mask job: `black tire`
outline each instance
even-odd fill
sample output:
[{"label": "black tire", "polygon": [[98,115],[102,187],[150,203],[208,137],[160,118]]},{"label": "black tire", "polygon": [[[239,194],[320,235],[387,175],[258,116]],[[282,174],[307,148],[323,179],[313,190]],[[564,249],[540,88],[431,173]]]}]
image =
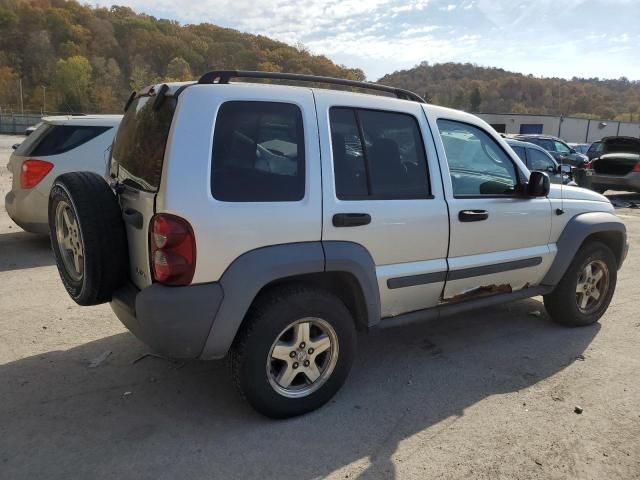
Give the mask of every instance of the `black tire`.
[{"label": "black tire", "polygon": [[[547,311],[554,321],[565,326],[588,326],[598,321],[608,308],[615,290],[617,279],[617,262],[610,248],[601,242],[593,241],[583,245],[577,253],[561,280],[552,293],[544,296],[544,304]],[[602,299],[588,311],[583,311],[579,308],[576,290],[585,267],[595,261],[603,262],[608,271],[608,280],[605,293],[601,293]]]},{"label": "black tire", "polygon": [[[270,418],[285,418],[299,415],[315,410],[331,399],[342,386],[350,370],[355,356],[357,339],[354,321],[348,309],[340,299],[327,291],[304,287],[283,287],[269,291],[258,299],[248,314],[236,338],[230,355],[232,375],[235,383],[241,394],[255,410]],[[316,390],[303,397],[291,398],[277,391],[271,383],[267,364],[271,361],[271,348],[282,332],[295,322],[306,318],[315,318],[327,322],[332,328],[337,339],[337,359],[333,369],[318,386]],[[304,375],[301,380],[309,380]]]},{"label": "black tire", "polygon": [[[124,283],[128,267],[128,252],[125,228],[121,216],[121,212],[116,196],[103,178],[93,172],[74,172],[61,175],[55,180],[50,193],[48,210],[50,237],[59,273],[66,290],[74,301],[83,306],[100,304],[110,301],[114,291]],[[57,226],[56,213],[60,207],[74,216],[73,220],[77,222],[77,231],[74,239],[79,242],[83,252],[81,270],[73,270],[66,264],[63,255],[67,255],[70,251],[60,245],[60,239],[57,234]]]}]

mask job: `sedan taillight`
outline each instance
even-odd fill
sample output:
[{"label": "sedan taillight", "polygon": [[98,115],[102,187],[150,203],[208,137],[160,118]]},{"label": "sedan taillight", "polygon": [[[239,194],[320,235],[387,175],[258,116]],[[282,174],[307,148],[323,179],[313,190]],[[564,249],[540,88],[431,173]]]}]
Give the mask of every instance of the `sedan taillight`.
[{"label": "sedan taillight", "polygon": [[191,283],[195,272],[196,252],[195,236],[189,222],[177,216],[169,214],[157,214],[152,218],[150,232],[151,269],[154,280],[160,283],[168,285],[187,285]]},{"label": "sedan taillight", "polygon": [[33,159],[24,160],[21,166],[20,179],[20,184],[22,189],[30,189],[37,185],[52,169],[54,165],[51,163],[46,161]]},{"label": "sedan taillight", "polygon": [[640,173],[640,163],[638,163],[634,166],[633,171],[634,172]]}]

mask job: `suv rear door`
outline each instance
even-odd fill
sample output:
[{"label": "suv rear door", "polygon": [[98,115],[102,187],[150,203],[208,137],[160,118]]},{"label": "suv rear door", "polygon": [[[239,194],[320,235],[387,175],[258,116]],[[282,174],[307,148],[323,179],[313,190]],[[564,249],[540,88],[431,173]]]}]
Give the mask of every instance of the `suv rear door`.
[{"label": "suv rear door", "polygon": [[365,95],[344,95],[315,89],[322,157],[323,207],[323,241],[347,241],[362,245],[370,254],[375,264],[383,318],[438,305],[447,269],[446,257],[449,234],[448,218],[436,156],[427,122],[419,103]]},{"label": "suv rear door", "polygon": [[131,280],[139,288],[144,288],[152,283],[149,256],[149,224],[155,212],[155,197],[160,187],[165,151],[177,101],[172,96],[165,98],[158,97],[153,88],[147,88],[138,95],[129,106],[123,118],[114,140],[108,174],[119,183],[119,198],[127,233]]}]

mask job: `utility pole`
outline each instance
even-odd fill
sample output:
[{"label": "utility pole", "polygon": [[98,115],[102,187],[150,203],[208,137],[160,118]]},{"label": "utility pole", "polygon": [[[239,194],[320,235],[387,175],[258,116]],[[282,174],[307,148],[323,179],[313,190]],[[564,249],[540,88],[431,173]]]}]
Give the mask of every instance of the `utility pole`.
[{"label": "utility pole", "polygon": [[23,95],[22,80],[20,77],[19,82],[20,97],[21,109],[21,113],[24,114],[24,110]]}]

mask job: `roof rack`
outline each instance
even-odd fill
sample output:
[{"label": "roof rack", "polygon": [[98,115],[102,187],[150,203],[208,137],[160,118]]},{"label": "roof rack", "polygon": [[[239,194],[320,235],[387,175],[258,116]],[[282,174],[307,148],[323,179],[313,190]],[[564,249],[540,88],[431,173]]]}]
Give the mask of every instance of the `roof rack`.
[{"label": "roof rack", "polygon": [[313,75],[257,71],[229,70],[219,70],[206,73],[200,77],[197,84],[228,84],[231,78],[246,78],[269,79],[314,82],[355,87],[380,91],[393,94],[398,98],[422,103],[426,103],[424,99],[412,92],[407,90],[374,83]]}]

